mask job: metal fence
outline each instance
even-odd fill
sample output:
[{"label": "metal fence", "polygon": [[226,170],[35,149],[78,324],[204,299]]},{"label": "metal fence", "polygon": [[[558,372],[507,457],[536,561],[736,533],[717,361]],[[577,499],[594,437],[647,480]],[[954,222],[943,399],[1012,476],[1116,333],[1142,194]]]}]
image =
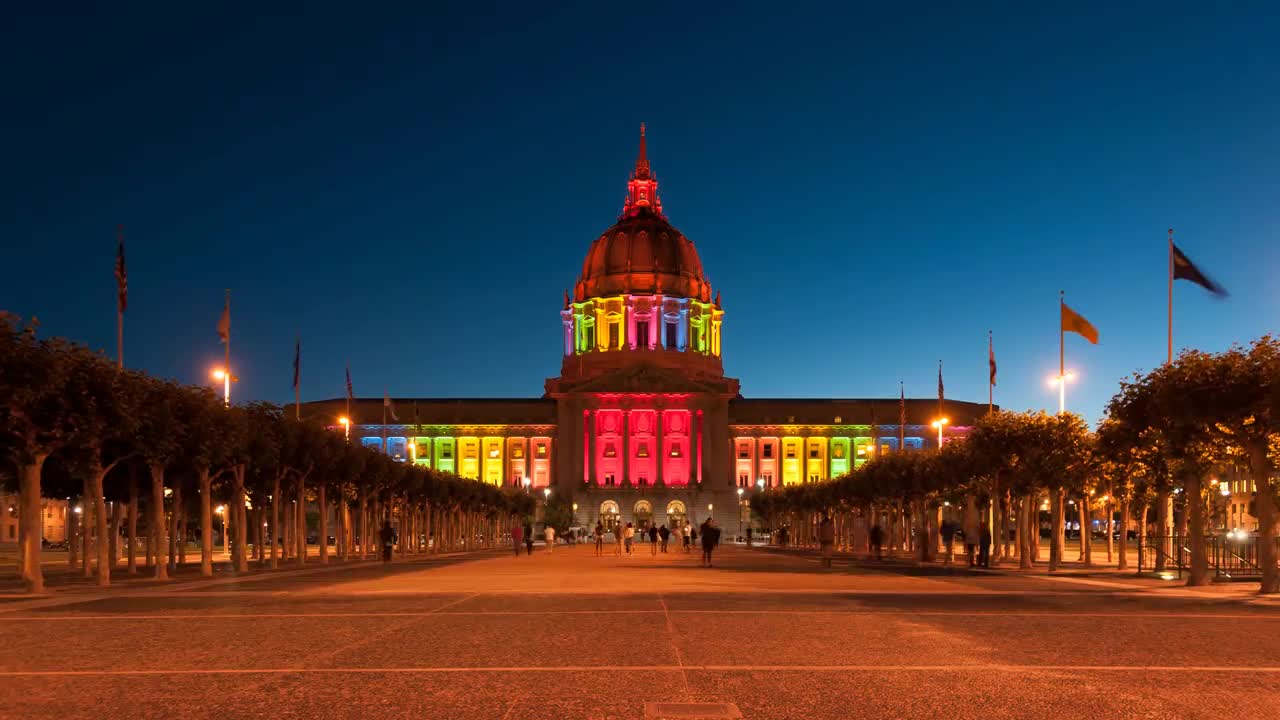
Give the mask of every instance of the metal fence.
[{"label": "metal fence", "polygon": [[[1216,577],[1225,580],[1259,580],[1262,574],[1258,556],[1259,536],[1243,533],[1228,533],[1224,535],[1205,536],[1205,543],[1209,565]],[[1189,537],[1183,536],[1157,536],[1147,535],[1138,537],[1138,573],[1153,571],[1159,568],[1167,572],[1176,573],[1179,578],[1190,570],[1191,560]],[[1276,538],[1277,551],[1280,555],[1280,538]]]}]

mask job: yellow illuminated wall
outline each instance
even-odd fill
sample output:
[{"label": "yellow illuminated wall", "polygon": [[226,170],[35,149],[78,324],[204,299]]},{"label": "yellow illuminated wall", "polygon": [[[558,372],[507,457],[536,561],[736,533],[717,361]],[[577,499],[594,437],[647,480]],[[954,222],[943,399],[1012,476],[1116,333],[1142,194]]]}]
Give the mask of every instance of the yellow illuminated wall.
[{"label": "yellow illuminated wall", "polygon": [[480,476],[479,456],[480,452],[480,438],[472,436],[457,438],[459,464],[458,475],[464,478],[478,480]]},{"label": "yellow illuminated wall", "polygon": [[803,458],[803,438],[795,436],[789,436],[781,438],[781,461],[782,465],[781,480],[783,485],[791,485],[800,484],[803,480],[801,471]]},{"label": "yellow illuminated wall", "polygon": [[499,486],[503,485],[503,438],[499,437],[487,436],[482,439],[482,455],[483,479],[485,483]]},{"label": "yellow illuminated wall", "polygon": [[819,481],[827,479],[825,462],[826,458],[826,443],[824,438],[809,438],[806,444],[805,461],[805,482]]}]

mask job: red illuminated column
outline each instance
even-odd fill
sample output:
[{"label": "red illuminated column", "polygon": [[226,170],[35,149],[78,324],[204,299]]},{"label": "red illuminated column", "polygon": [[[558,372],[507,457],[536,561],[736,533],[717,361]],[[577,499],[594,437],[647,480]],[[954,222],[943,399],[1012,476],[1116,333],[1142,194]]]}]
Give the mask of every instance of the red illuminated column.
[{"label": "red illuminated column", "polygon": [[630,429],[631,425],[630,418],[631,411],[623,408],[622,413],[623,475],[629,482],[634,482],[630,473],[630,449],[631,448]]},{"label": "red illuminated column", "polygon": [[584,484],[589,484],[591,477],[592,453],[592,421],[589,410],[584,410],[584,426],[583,449],[584,455],[583,476]]},{"label": "red illuminated column", "polygon": [[659,408],[655,408],[655,418],[656,422],[655,433],[656,484],[662,485],[663,481],[663,471],[666,458],[666,453],[663,446],[662,435],[663,437],[663,411]]},{"label": "red illuminated column", "polygon": [[703,412],[700,408],[696,413],[697,428],[696,429],[696,481],[701,485],[703,478],[703,469],[702,465],[703,447]]}]

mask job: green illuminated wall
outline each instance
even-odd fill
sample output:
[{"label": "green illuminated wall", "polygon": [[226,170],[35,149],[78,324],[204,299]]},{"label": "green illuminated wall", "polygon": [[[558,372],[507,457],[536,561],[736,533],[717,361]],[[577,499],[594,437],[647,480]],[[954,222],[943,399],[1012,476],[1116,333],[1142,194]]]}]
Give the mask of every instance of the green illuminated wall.
[{"label": "green illuminated wall", "polygon": [[457,455],[455,438],[449,437],[436,437],[434,443],[434,467],[444,472],[455,472]]},{"label": "green illuminated wall", "polygon": [[851,445],[849,437],[831,437],[830,442],[830,477],[834,478],[848,473],[850,469]]}]

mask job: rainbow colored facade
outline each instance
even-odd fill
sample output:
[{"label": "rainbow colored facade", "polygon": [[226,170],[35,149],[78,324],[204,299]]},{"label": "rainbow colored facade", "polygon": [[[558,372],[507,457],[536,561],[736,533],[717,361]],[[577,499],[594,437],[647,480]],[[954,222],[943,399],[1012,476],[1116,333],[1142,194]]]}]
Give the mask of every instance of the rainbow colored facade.
[{"label": "rainbow colored facade", "polygon": [[[936,446],[939,436],[930,425],[940,414],[949,418],[943,439],[962,436],[987,406],[968,402],[907,399],[746,399],[740,393],[738,380],[724,375],[721,353],[725,311],[704,272],[694,244],[667,221],[649,162],[643,125],[639,153],[621,216],[592,243],[572,292],[566,292],[560,315],[563,333],[561,375],[547,380],[543,397],[526,399],[394,399],[401,420],[381,425],[382,399],[354,400],[352,438],[404,461],[431,466],[483,482],[553,492],[572,501],[578,524],[629,522],[675,526],[711,515],[732,532],[742,527],[752,493],[779,486],[824,481],[847,473],[875,454]],[[338,416],[344,411],[342,399],[309,404],[309,412]]]}]

